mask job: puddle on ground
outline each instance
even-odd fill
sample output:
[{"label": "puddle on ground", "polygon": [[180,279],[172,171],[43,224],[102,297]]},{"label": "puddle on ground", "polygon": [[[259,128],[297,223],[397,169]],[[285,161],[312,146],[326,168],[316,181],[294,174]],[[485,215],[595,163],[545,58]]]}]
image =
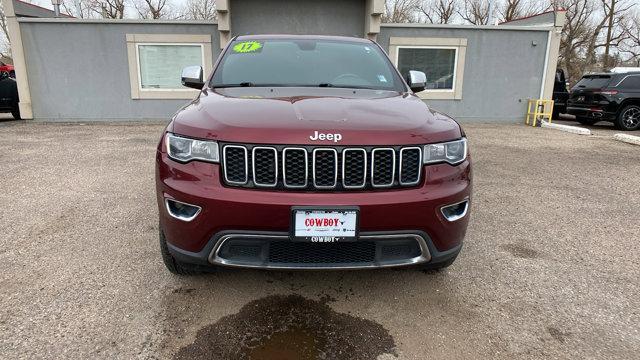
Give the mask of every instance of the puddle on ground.
[{"label": "puddle on ground", "polygon": [[203,359],[292,360],[325,359],[374,360],[379,356],[385,354],[395,355],[395,341],[383,326],[375,322],[350,315],[336,312],[329,307],[325,301],[314,301],[298,295],[274,295],[247,303],[237,314],[224,317],[217,322],[199,330],[193,343],[182,348],[175,354],[175,359]]},{"label": "puddle on ground", "polygon": [[246,353],[248,359],[259,360],[276,359],[285,360],[310,359],[315,359],[319,358],[320,353],[319,349],[321,346],[316,338],[307,329],[291,328],[282,332],[274,333],[268,340],[263,342],[256,347],[248,350]]}]

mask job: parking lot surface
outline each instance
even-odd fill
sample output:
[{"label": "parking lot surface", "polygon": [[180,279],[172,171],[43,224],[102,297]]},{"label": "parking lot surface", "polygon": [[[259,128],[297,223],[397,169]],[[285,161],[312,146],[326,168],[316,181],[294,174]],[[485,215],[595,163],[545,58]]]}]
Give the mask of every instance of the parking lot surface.
[{"label": "parking lot surface", "polygon": [[640,352],[640,147],[614,141],[608,136],[582,136],[520,125],[466,124],[475,168],[471,221],[463,252],[451,268],[438,272],[395,270],[343,272],[278,272],[229,270],[193,277],[176,277],[165,270],[158,252],[157,210],[154,195],[154,153],[164,124],[47,124],[23,122],[0,122],[0,293],[0,358],[163,358],[301,359],[552,358],[636,358]]}]

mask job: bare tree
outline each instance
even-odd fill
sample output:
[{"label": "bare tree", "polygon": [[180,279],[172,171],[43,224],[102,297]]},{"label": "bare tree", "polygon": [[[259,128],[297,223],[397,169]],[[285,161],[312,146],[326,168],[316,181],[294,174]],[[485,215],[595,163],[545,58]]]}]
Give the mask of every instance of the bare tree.
[{"label": "bare tree", "polygon": [[529,0],[506,0],[498,6],[498,13],[503,22],[515,20],[520,18],[534,15],[543,12],[546,7],[543,1]]},{"label": "bare tree", "polygon": [[603,21],[605,21],[607,30],[604,43],[598,44],[593,48],[604,47],[604,52],[602,64],[603,69],[608,69],[614,65],[613,58],[610,56],[612,47],[618,47],[626,38],[629,34],[624,30],[626,29],[627,15],[629,11],[635,5],[635,1],[630,3],[626,0],[601,0],[602,9],[605,15]]},{"label": "bare tree", "polygon": [[0,2],[0,27],[2,31],[0,42],[0,56],[7,57],[11,57],[11,46],[9,37],[8,33],[7,20],[5,15],[4,8]]},{"label": "bare tree", "polygon": [[153,19],[174,18],[178,17],[174,11],[171,5],[165,0],[137,0],[133,3],[138,15],[142,19]]},{"label": "bare tree", "polygon": [[125,16],[125,11],[126,7],[125,0],[91,0],[91,4],[90,6],[100,12],[101,17],[109,19],[123,19]]},{"label": "bare tree", "polygon": [[385,13],[382,17],[382,21],[386,23],[399,23],[418,22],[417,13],[419,9],[420,1],[418,0],[386,0],[385,5]]},{"label": "bare tree", "polygon": [[101,2],[93,0],[68,0],[62,2],[61,7],[61,13],[78,18],[91,18],[102,17]]},{"label": "bare tree", "polygon": [[564,68],[570,81],[575,82],[582,74],[586,66],[584,61],[585,49],[590,41],[593,29],[591,22],[591,18],[594,8],[592,0],[564,0],[560,5],[567,9],[565,24],[562,34],[560,46],[559,59],[559,65]]},{"label": "bare tree", "polygon": [[626,37],[621,44],[619,49],[620,53],[629,57],[624,61],[628,65],[640,67],[640,10],[624,25],[624,32],[626,33]]},{"label": "bare tree", "polygon": [[215,20],[217,17],[216,7],[215,4],[215,0],[188,0],[185,7],[184,12],[184,18],[190,19],[201,20]]},{"label": "bare tree", "polygon": [[453,20],[459,5],[457,0],[429,0],[423,1],[420,5],[420,12],[424,15],[428,22],[436,24],[448,24]]},{"label": "bare tree", "polygon": [[489,2],[484,0],[465,0],[464,3],[464,7],[457,11],[461,18],[467,22],[474,25],[487,25],[489,21]]}]

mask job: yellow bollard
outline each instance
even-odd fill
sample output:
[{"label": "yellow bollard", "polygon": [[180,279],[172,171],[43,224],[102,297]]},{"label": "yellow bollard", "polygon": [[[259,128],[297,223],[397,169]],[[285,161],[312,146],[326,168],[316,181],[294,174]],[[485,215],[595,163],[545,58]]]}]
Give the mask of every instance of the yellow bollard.
[{"label": "yellow bollard", "polygon": [[543,121],[544,119],[548,119],[548,123],[552,123],[552,118],[554,102],[553,100],[537,99],[528,99],[527,112],[525,122],[526,125],[536,126],[538,121]]}]

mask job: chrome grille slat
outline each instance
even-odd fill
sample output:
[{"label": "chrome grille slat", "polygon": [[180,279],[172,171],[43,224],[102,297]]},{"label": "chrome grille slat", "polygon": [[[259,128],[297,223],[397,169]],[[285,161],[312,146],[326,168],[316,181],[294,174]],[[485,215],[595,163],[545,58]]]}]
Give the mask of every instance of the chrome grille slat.
[{"label": "chrome grille slat", "polygon": [[366,146],[360,147],[338,146],[312,146],[300,145],[296,146],[222,143],[222,159],[221,164],[223,181],[226,185],[249,188],[267,188],[275,190],[324,190],[345,191],[370,190],[407,187],[418,185],[423,177],[422,148],[417,146],[395,146],[384,147]]}]

